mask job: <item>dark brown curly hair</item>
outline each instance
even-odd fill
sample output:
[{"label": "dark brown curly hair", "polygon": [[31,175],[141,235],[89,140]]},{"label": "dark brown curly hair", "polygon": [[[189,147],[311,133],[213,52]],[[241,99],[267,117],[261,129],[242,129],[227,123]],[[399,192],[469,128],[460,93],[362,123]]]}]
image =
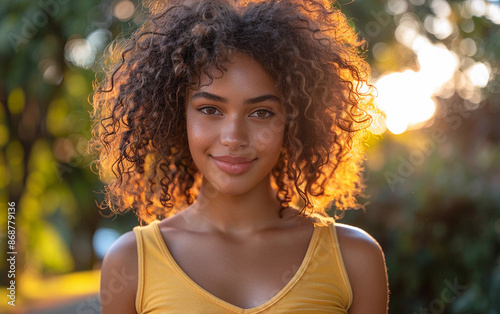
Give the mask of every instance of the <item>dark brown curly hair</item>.
[{"label": "dark brown curly hair", "polygon": [[370,70],[362,55],[363,45],[343,14],[326,1],[288,0],[258,1],[203,0],[199,1],[161,0],[144,3],[149,10],[147,21],[130,38],[117,44],[110,57],[111,65],[103,80],[95,85],[91,117],[93,121],[92,138],[89,143],[89,152],[97,155],[96,163],[102,180],[107,184],[102,209],[109,207],[113,213],[123,213],[132,209],[145,222],[170,216],[195,201],[201,178],[191,157],[187,141],[185,111],[187,89],[199,83],[201,74],[210,75],[208,69],[212,67],[222,69],[235,51],[250,55],[260,63],[277,83],[284,100],[286,124],[282,154],[272,173],[278,198],[283,208],[295,203],[306,214],[317,213],[324,214],[327,208],[346,209],[360,207],[356,199],[365,187],[360,173],[366,129],[371,122],[372,101],[369,92],[361,92],[368,84]]}]

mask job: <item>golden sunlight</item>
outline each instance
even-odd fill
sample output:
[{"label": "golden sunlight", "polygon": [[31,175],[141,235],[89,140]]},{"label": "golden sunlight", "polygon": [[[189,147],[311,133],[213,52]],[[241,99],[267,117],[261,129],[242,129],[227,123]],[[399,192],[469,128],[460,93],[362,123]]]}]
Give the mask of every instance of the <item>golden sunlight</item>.
[{"label": "golden sunlight", "polygon": [[[380,109],[385,115],[385,119],[376,119],[374,124],[385,123],[385,127],[376,125],[372,128],[377,135],[386,128],[394,134],[400,134],[409,129],[418,127],[433,116],[436,109],[436,104],[433,97],[439,94],[445,84],[452,79],[459,65],[459,60],[456,54],[450,51],[442,45],[433,44],[426,38],[417,35],[413,41],[412,48],[417,55],[420,68],[418,71],[408,70],[390,73],[382,76],[375,82],[378,94],[376,101]],[[485,72],[480,69],[476,72]]]},{"label": "golden sunlight", "polygon": [[380,78],[375,84],[377,88],[378,92],[377,102],[379,107],[386,115],[386,126],[388,130],[395,134],[399,134],[405,131],[411,126],[427,120],[434,114],[435,108],[435,104],[431,97],[428,87],[424,82],[425,78],[421,73],[408,70],[401,73],[391,73]]}]

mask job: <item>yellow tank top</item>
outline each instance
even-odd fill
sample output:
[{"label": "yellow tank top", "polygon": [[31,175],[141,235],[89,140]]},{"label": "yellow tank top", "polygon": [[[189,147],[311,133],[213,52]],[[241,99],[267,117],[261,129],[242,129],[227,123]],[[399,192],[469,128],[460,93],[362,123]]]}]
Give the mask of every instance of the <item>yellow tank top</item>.
[{"label": "yellow tank top", "polygon": [[158,226],[158,220],[147,226],[134,228],[137,241],[138,255],[138,286],[135,304],[138,313],[196,314],[227,313],[295,313],[347,313],[352,301],[352,291],[342,259],[334,223],[324,226],[315,226],[305,257],[297,272],[281,291],[264,304],[250,309],[244,309],[231,304],[213,295],[196,284],[179,266],[170,253],[163,239]]}]

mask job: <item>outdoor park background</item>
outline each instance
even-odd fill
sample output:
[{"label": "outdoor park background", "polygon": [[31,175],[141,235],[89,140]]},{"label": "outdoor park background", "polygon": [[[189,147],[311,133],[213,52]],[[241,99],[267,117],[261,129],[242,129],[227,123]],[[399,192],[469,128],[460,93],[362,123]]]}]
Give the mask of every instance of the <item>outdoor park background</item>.
[{"label": "outdoor park background", "polygon": [[[367,58],[372,66],[374,82],[378,88],[378,102],[384,114],[376,118],[367,149],[366,174],[367,185],[366,211],[349,212],[341,221],[364,228],[380,242],[386,254],[391,292],[390,313],[500,313],[500,90],[499,73],[500,37],[500,2],[480,0],[452,1],[434,0],[342,1],[342,9],[368,44]],[[130,34],[141,21],[143,8],[137,3],[126,0],[9,0],[0,6],[0,205],[1,294],[0,311],[13,311],[7,304],[7,202],[15,202],[16,242],[16,311],[31,313],[98,313],[99,265],[106,247],[120,234],[132,229],[138,222],[133,215],[104,218],[100,216],[96,202],[101,202],[103,185],[90,168],[91,157],[85,154],[90,128],[88,113],[91,109],[88,99],[96,72],[102,64],[102,55],[109,42],[123,31]]]}]

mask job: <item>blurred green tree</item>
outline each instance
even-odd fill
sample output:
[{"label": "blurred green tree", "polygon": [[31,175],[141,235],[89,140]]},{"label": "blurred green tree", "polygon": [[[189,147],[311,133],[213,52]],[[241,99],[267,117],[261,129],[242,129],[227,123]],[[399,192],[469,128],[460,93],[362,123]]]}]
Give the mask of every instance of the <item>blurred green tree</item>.
[{"label": "blurred green tree", "polygon": [[[65,0],[7,1],[0,9],[0,140],[0,156],[2,173],[0,198],[3,204],[16,202],[17,249],[19,253],[16,272],[18,277],[25,274],[37,277],[46,274],[54,274],[91,269],[99,262],[92,247],[92,237],[101,219],[96,202],[103,187],[91,169],[92,156],[86,154],[87,144],[90,134],[89,112],[91,108],[88,98],[92,91],[92,82],[95,78],[94,67],[99,67],[103,50],[110,41],[125,28],[136,26],[131,20],[136,7],[132,2],[91,0],[78,2]],[[6,229],[6,218],[4,214],[0,219],[2,230]],[[2,274],[6,274],[6,264],[4,259],[0,262]],[[6,285],[6,277],[2,276],[1,284]],[[2,241],[2,252],[6,250]]]}]

